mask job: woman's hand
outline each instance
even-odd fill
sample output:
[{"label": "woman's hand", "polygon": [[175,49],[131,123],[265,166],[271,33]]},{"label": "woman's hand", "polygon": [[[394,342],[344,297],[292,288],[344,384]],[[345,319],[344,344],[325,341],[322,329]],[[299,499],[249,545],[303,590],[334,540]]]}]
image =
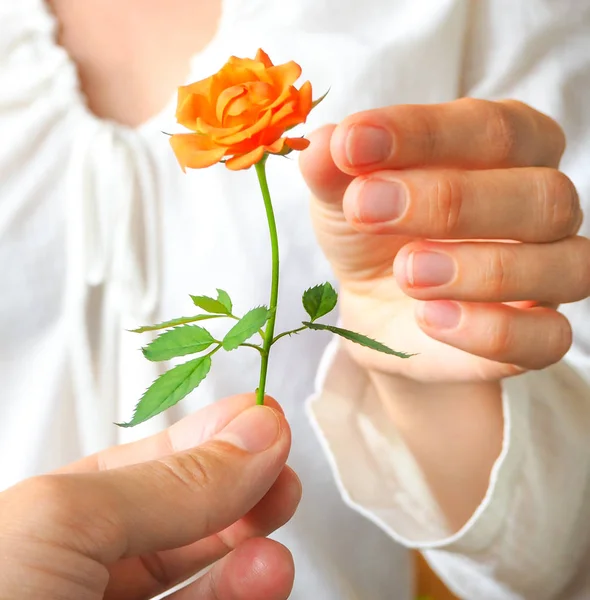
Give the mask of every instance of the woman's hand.
[{"label": "woman's hand", "polygon": [[350,344],[350,350],[361,365],[377,371],[403,375],[419,381],[494,381],[527,369],[543,368],[559,360],[571,345],[571,330],[567,319],[555,310],[558,304],[580,300],[590,295],[590,240],[576,235],[583,218],[573,183],[557,169],[565,144],[563,132],[553,120],[521,103],[463,99],[445,104],[389,107],[355,114],[337,126],[328,126],[313,134],[311,148],[301,155],[301,169],[313,193],[312,212],[318,238],[341,284],[341,312],[344,326],[376,338],[395,349],[419,354],[404,361]]},{"label": "woman's hand", "polygon": [[158,435],[130,445],[116,447],[83,460],[56,473],[29,479],[0,494],[0,599],[38,598],[67,600],[148,599],[221,559],[206,575],[171,597],[228,600],[287,599],[295,576],[290,552],[278,543],[264,538],[291,518],[302,494],[298,477],[285,464],[290,449],[290,430],[278,405],[270,399],[265,407],[253,407],[254,397],[242,396],[223,400],[183,420]]}]

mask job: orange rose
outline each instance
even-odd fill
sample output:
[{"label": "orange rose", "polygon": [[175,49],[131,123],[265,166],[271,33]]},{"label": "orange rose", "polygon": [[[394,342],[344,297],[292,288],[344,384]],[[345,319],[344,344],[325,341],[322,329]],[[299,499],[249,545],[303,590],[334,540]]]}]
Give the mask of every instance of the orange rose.
[{"label": "orange rose", "polygon": [[297,125],[305,122],[313,106],[311,83],[306,81],[298,91],[293,85],[301,74],[301,68],[295,61],[275,66],[265,52],[258,50],[255,60],[232,57],[218,73],[204,80],[179,88],[176,117],[178,122],[194,133],[171,135],[171,145],[182,168],[202,168],[210,166],[224,159],[227,167],[233,170],[247,169],[261,160],[266,153],[283,154],[291,150],[303,150],[310,144],[307,139],[283,137],[286,131]]}]

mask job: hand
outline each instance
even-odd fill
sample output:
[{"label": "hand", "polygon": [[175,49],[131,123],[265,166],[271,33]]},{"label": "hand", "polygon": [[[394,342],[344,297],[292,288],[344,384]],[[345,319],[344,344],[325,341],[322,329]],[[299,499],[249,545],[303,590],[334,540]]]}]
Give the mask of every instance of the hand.
[{"label": "hand", "polygon": [[516,101],[493,102],[464,99],[440,105],[395,106],[354,114],[339,125],[326,127],[313,134],[311,148],[300,156],[301,169],[313,193],[312,212],[318,238],[341,284],[341,313],[344,326],[376,338],[395,349],[419,354],[404,361],[350,344],[350,350],[360,364],[376,371],[407,376],[419,381],[495,381],[523,370],[543,368],[559,360],[572,344],[569,322],[556,310],[557,304],[577,301],[590,295],[590,240],[575,236],[583,220],[577,194],[572,182],[557,169],[566,141],[555,121]]},{"label": "hand", "polygon": [[294,578],[292,557],[286,548],[264,537],[291,519],[302,493],[298,477],[285,464],[290,446],[290,430],[277,403],[269,399],[266,407],[253,407],[254,397],[242,396],[223,400],[183,420],[158,435],[133,444],[116,447],[83,460],[56,473],[29,479],[0,494],[0,597],[4,599],[36,598],[68,600],[120,599],[131,600],[153,597],[222,558],[213,568],[188,587],[169,596],[174,599],[251,600],[288,598]]}]

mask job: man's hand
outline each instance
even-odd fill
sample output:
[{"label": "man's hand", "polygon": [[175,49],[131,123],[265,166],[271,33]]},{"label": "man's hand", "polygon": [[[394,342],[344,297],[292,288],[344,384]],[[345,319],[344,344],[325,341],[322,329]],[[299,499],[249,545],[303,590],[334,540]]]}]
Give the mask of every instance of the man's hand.
[{"label": "man's hand", "polygon": [[253,407],[254,397],[242,396],[223,400],[183,420],[161,434],[127,446],[116,447],[51,474],[30,479],[0,494],[0,596],[3,600],[29,598],[86,600],[113,599],[137,600],[151,598],[222,558],[205,576],[172,596],[176,599],[193,598],[217,600],[281,600],[288,597],[294,578],[293,563],[288,549],[264,537],[285,523],[293,514],[301,496],[301,486],[295,473],[285,465],[290,446],[290,430],[277,403],[269,399],[266,407]]},{"label": "man's hand", "polygon": [[406,362],[353,345],[349,348],[359,363],[367,368],[424,381],[495,381],[523,370],[543,368],[559,360],[572,344],[569,322],[555,309],[558,304],[580,300],[590,294],[590,240],[575,236],[583,220],[577,194],[571,181],[557,169],[565,144],[563,132],[553,120],[521,103],[465,99],[441,105],[396,106],[355,114],[337,126],[328,126],[313,134],[311,148],[301,155],[301,169],[314,195],[312,211],[318,238],[341,284],[341,310],[344,326],[375,338],[398,350],[419,353]]}]

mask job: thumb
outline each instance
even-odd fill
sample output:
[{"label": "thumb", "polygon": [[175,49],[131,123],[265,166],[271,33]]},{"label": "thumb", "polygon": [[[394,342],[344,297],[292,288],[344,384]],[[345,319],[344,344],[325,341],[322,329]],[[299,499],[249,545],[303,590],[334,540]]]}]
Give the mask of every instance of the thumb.
[{"label": "thumb", "polygon": [[[364,280],[376,273],[381,276],[385,273],[390,274],[394,253],[391,248],[391,241],[382,236],[368,235],[358,231],[347,219],[343,207],[343,201],[347,188],[355,186],[355,179],[341,170],[333,159],[333,134],[336,129],[336,125],[327,125],[309,135],[311,143],[309,148],[300,154],[299,163],[302,174],[312,194],[310,210],[315,231],[318,241],[338,279],[342,282],[347,281]],[[396,249],[399,244],[396,239]]]},{"label": "thumb", "polygon": [[193,449],[148,462],[97,473],[68,475],[54,475],[38,478],[38,482],[45,480],[46,489],[36,490],[36,495],[44,494],[43,512],[50,514],[36,515],[49,523],[68,523],[61,530],[58,543],[106,565],[126,556],[134,556],[187,545],[221,530],[238,520],[255,506],[270,488],[284,467],[290,449],[290,430],[282,414],[266,406],[253,406],[241,413],[209,441]]},{"label": "thumb", "polygon": [[314,196],[314,200],[324,205],[324,208],[340,211],[342,206],[342,198],[348,186],[352,181],[353,177],[343,172],[336,164],[332,156],[331,147],[332,135],[337,125],[325,125],[308,136],[310,143],[309,148],[299,154],[299,164],[301,172],[307,185]]}]

